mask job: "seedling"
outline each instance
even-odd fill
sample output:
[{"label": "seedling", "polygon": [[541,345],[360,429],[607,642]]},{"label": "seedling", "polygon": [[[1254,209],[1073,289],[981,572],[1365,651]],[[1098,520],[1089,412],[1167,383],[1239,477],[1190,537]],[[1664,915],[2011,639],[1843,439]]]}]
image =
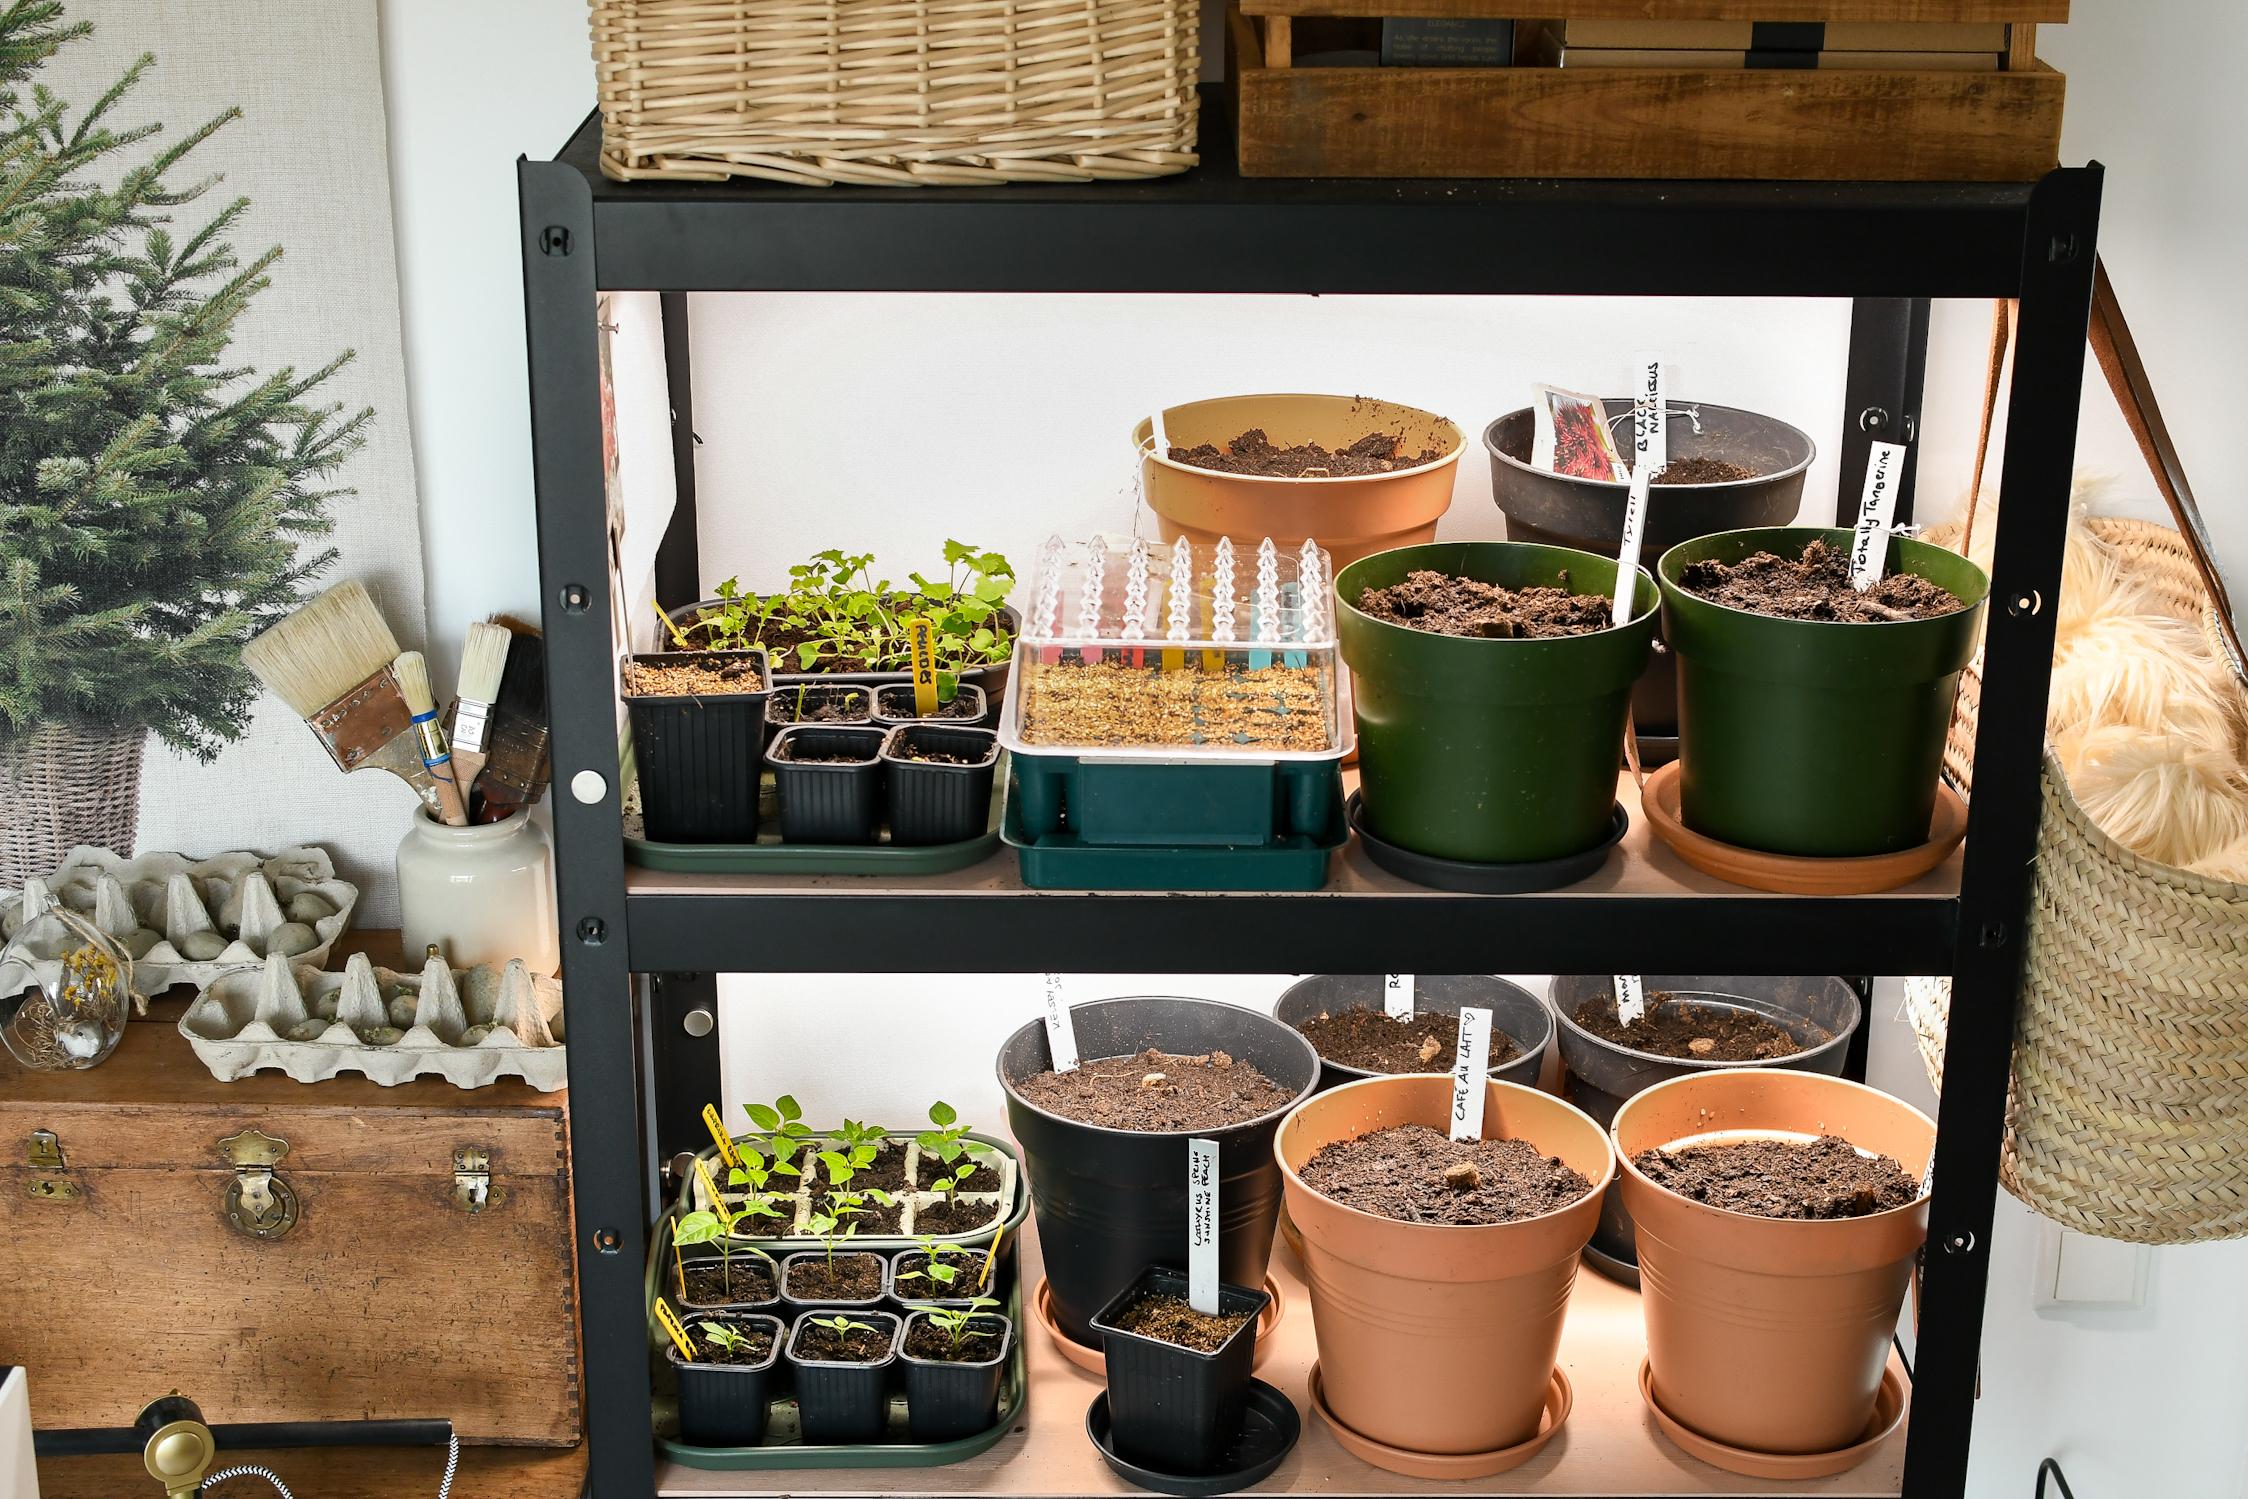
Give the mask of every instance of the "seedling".
[{"label": "seedling", "polygon": [[826,1254],[826,1264],[831,1285],[835,1276],[834,1261],[837,1245],[845,1243],[857,1233],[858,1224],[844,1221],[864,1211],[858,1194],[837,1194],[830,1197],[826,1211],[812,1213],[806,1223],[807,1231],[821,1243]]},{"label": "seedling", "polygon": [[[678,1220],[673,1232],[673,1242],[682,1296],[686,1286],[683,1257],[679,1253],[682,1246],[715,1242],[718,1246],[722,1264],[722,1288],[725,1295],[731,1298],[731,1256],[735,1243],[730,1223],[714,1212],[695,1211],[685,1214]],[[735,1217],[752,1216],[777,1216],[772,1207],[752,1197]]]},{"label": "seedling", "polygon": [[708,1341],[731,1355],[744,1350],[751,1344],[751,1335],[746,1331],[720,1323],[705,1321],[699,1325],[699,1330]]},{"label": "seedling", "polygon": [[853,1331],[861,1331],[880,1337],[880,1329],[873,1325],[855,1320],[841,1314],[828,1317],[808,1317],[803,1319],[811,1325],[828,1330],[834,1335],[839,1347],[846,1344],[848,1334]]},{"label": "seedling", "polygon": [[975,1297],[966,1308],[931,1308],[925,1314],[929,1322],[942,1330],[949,1337],[949,1352],[957,1360],[962,1343],[969,1332],[972,1320],[1000,1304],[995,1298]]},{"label": "seedling", "polygon": [[763,1158],[769,1158],[769,1174],[800,1175],[800,1170],[790,1159],[796,1152],[799,1143],[811,1137],[811,1130],[801,1122],[801,1108],[791,1095],[782,1095],[771,1105],[745,1104],[744,1108],[754,1125],[765,1134],[755,1142],[743,1142]]},{"label": "seedling", "polygon": [[924,1256],[923,1269],[900,1272],[895,1276],[895,1280],[920,1279],[926,1281],[927,1299],[943,1299],[954,1288],[961,1275],[961,1267],[943,1262],[943,1256],[953,1252],[938,1244],[933,1238],[923,1237],[917,1241]]},{"label": "seedling", "polygon": [[948,1205],[956,1205],[956,1193],[977,1168],[972,1159],[967,1159],[969,1148],[965,1142],[970,1126],[957,1123],[957,1113],[950,1105],[940,1100],[929,1110],[929,1118],[937,1128],[919,1133],[917,1142],[924,1157],[933,1157],[944,1166],[953,1168],[944,1177],[930,1182],[931,1190],[944,1192]]}]

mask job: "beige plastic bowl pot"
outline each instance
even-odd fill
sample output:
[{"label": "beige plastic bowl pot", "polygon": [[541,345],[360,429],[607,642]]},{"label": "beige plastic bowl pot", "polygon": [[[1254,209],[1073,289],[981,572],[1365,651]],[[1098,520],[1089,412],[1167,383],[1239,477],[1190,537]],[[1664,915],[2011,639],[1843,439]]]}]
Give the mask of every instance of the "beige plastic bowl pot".
[{"label": "beige plastic bowl pot", "polygon": [[1171,445],[1191,448],[1207,442],[1221,448],[1248,429],[1261,428],[1278,447],[1315,442],[1332,452],[1377,431],[1402,433],[1401,451],[1411,454],[1432,448],[1443,455],[1433,463],[1383,474],[1352,477],[1270,478],[1219,473],[1176,462],[1152,451],[1152,418],[1137,423],[1133,437],[1141,452],[1144,488],[1166,544],[1184,535],[1199,546],[1225,536],[1253,540],[1271,536],[1280,547],[1297,549],[1308,536],[1330,553],[1335,571],[1368,554],[1433,540],[1437,521],[1449,507],[1465,436],[1454,422],[1416,408],[1368,398],[1303,394],[1270,394],[1213,399],[1165,409],[1164,422]]}]

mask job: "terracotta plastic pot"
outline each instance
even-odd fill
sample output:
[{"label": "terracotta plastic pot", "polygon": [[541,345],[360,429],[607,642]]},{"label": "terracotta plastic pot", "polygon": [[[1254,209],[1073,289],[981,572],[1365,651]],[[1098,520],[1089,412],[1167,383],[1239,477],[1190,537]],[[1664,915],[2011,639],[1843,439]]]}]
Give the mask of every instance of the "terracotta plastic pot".
[{"label": "terracotta plastic pot", "polygon": [[1433,540],[1437,521],[1449,507],[1465,436],[1455,423],[1417,408],[1359,397],[1296,394],[1225,397],[1165,409],[1166,434],[1173,446],[1224,445],[1247,430],[1260,427],[1277,447],[1314,442],[1333,452],[1375,432],[1401,432],[1407,454],[1433,448],[1444,455],[1433,463],[1383,474],[1351,477],[1272,478],[1226,474],[1178,463],[1151,450],[1153,419],[1142,420],[1134,429],[1147,501],[1158,517],[1162,540],[1168,544],[1183,535],[1199,545],[1225,537],[1259,539],[1270,535],[1283,549],[1298,548],[1308,536],[1329,552],[1335,569],[1375,552]]},{"label": "terracotta plastic pot", "polygon": [[1927,1200],[1863,1218],[1812,1221],[1771,1219],[1712,1208],[1658,1187],[1629,1163],[1636,1154],[1686,1139],[1777,1131],[1804,1136],[1831,1134],[1893,1159],[1917,1179],[1933,1151],[1936,1126],[1916,1109],[1865,1085],[1798,1071],[1747,1069],[1686,1075],[1641,1092],[1618,1109],[1613,1128],[1625,1206],[1635,1222],[1654,1401],[1671,1419],[1713,1441],[1757,1453],[1813,1455],[1857,1443],[1871,1417],[1913,1260],[1927,1232]]},{"label": "terracotta plastic pot", "polygon": [[1524,1139],[1585,1175],[1595,1188],[1573,1204],[1541,1216],[1498,1225],[1469,1227],[1405,1223],[1344,1207],[1308,1188],[1297,1173],[1324,1145],[1407,1123],[1446,1129],[1453,1085],[1446,1075],[1413,1075],[1362,1080],[1318,1094],[1285,1117],[1276,1138],[1289,1215],[1301,1235],[1327,1408],[1352,1431],[1379,1444],[1417,1454],[1477,1454],[1515,1447],[1538,1435],[1581,1250],[1593,1232],[1614,1161],[1602,1129],[1578,1109],[1533,1089],[1493,1080],[1487,1084],[1484,1136]]}]

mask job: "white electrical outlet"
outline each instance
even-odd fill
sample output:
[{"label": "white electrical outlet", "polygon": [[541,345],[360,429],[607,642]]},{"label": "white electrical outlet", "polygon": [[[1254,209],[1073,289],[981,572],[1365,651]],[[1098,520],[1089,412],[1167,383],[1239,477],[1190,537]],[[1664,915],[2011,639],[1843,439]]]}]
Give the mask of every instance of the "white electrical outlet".
[{"label": "white electrical outlet", "polygon": [[2151,1247],[2075,1233],[2050,1222],[2041,1223],[2038,1263],[2032,1307],[2074,1310],[2133,1310],[2145,1307],[2152,1254]]}]

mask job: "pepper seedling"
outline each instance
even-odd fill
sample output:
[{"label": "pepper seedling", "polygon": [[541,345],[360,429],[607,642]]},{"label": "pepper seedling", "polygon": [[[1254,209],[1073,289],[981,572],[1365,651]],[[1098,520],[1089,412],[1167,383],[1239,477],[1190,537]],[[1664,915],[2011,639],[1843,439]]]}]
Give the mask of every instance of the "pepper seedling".
[{"label": "pepper seedling", "polygon": [[751,1344],[751,1335],[746,1331],[721,1323],[706,1321],[700,1324],[698,1330],[711,1343],[729,1354],[735,1354]]},{"label": "pepper seedling", "polygon": [[861,1331],[880,1336],[880,1329],[870,1324],[856,1321],[842,1314],[838,1314],[831,1317],[821,1318],[808,1316],[804,1319],[809,1325],[825,1329],[833,1333],[840,1348],[846,1344],[848,1332]]},{"label": "pepper seedling", "polygon": [[930,1108],[928,1117],[937,1128],[922,1132],[915,1138],[924,1157],[933,1156],[945,1166],[954,1168],[944,1177],[931,1182],[929,1189],[945,1193],[948,1206],[956,1206],[956,1195],[961,1186],[977,1168],[972,1159],[964,1160],[970,1150],[965,1141],[971,1127],[957,1122],[957,1111],[940,1099]]},{"label": "pepper seedling", "polygon": [[768,1173],[800,1175],[799,1169],[791,1160],[800,1142],[810,1138],[811,1130],[802,1123],[800,1106],[792,1095],[782,1095],[771,1105],[747,1103],[744,1107],[752,1122],[765,1135],[754,1142],[747,1142],[764,1158],[769,1159]]},{"label": "pepper seedling", "polygon": [[858,1226],[855,1222],[845,1223],[845,1219],[854,1217],[864,1211],[863,1195],[854,1193],[837,1193],[829,1197],[826,1211],[811,1213],[806,1224],[807,1232],[821,1243],[825,1251],[828,1274],[831,1286],[835,1277],[834,1261],[837,1245],[845,1243],[857,1234]]},{"label": "pepper seedling", "polygon": [[949,1339],[949,1352],[957,1359],[961,1345],[970,1330],[969,1324],[978,1316],[999,1305],[997,1299],[979,1296],[972,1299],[966,1308],[931,1308],[925,1314],[929,1322],[944,1331]]},{"label": "pepper seedling", "polygon": [[953,1289],[961,1273],[960,1267],[944,1263],[942,1258],[949,1250],[930,1237],[923,1237],[918,1240],[918,1245],[924,1256],[923,1269],[899,1272],[894,1276],[894,1280],[921,1279],[928,1283],[929,1299],[940,1299]]}]

